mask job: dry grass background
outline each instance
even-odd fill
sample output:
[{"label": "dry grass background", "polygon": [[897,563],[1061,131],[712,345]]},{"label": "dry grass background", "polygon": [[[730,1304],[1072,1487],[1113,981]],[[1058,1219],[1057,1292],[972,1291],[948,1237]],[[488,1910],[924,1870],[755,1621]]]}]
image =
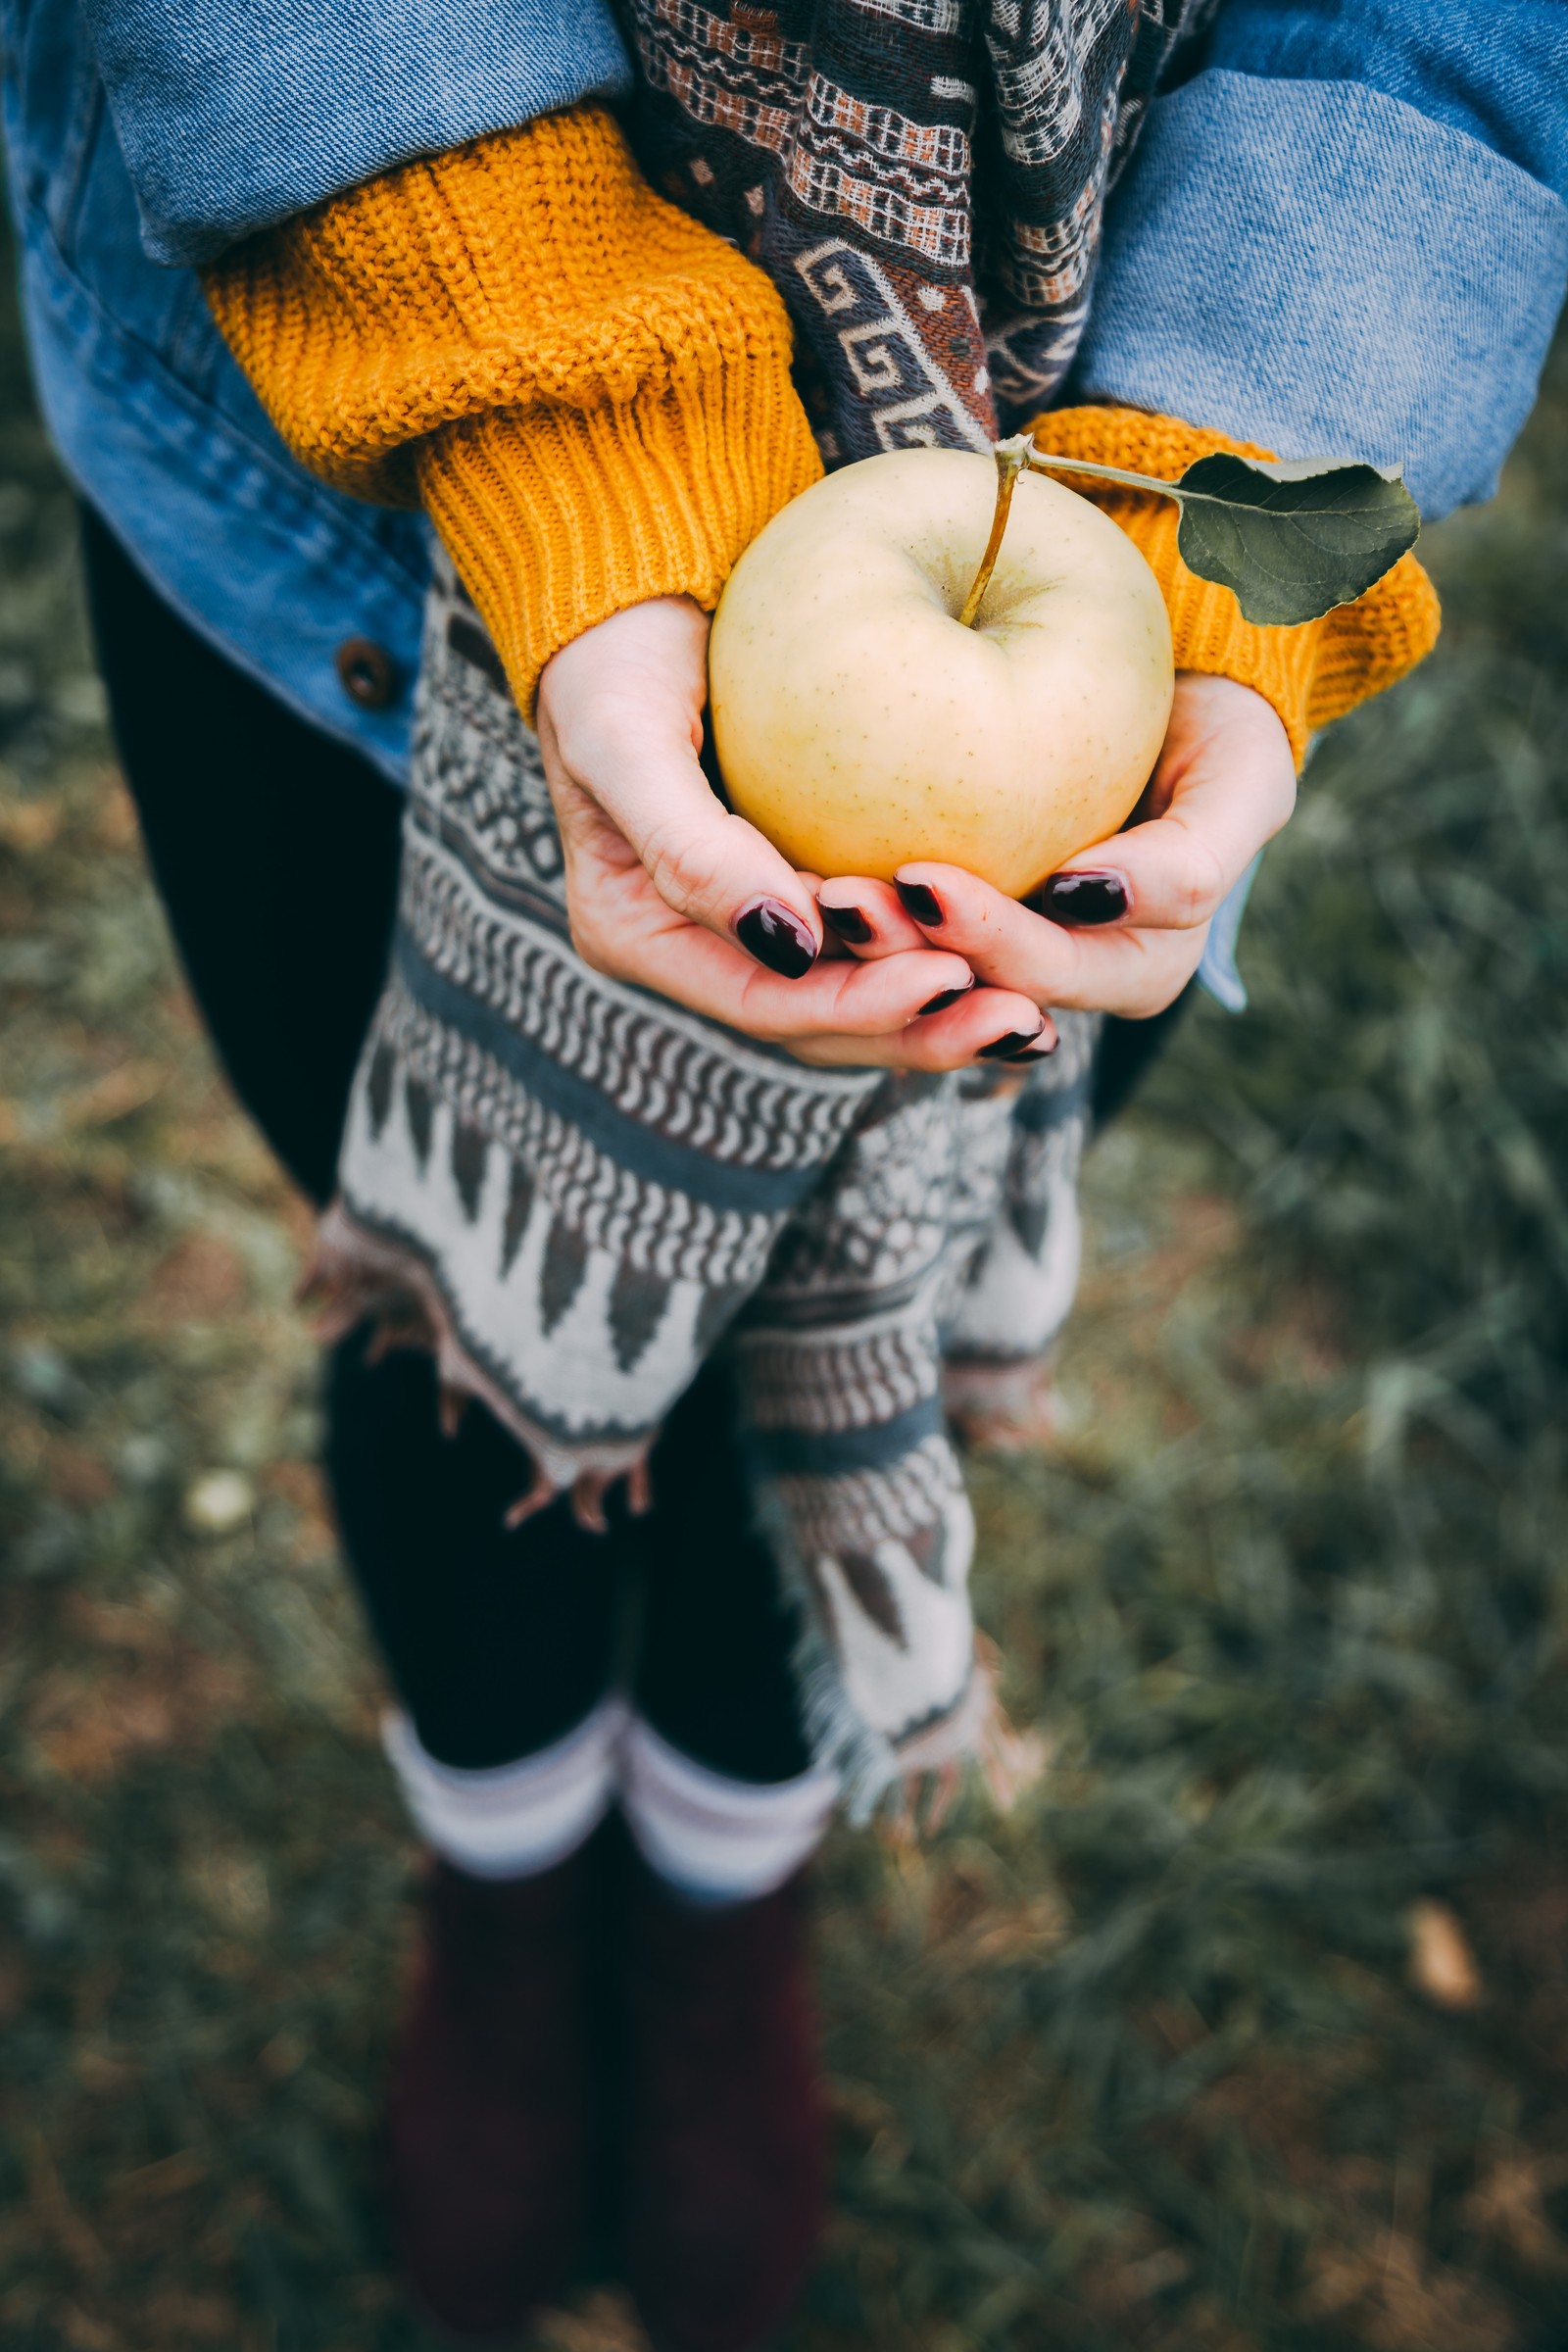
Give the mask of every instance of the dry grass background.
[{"label": "dry grass background", "polygon": [[[1005,1825],[975,1806],[922,1856],[842,1838],[822,1868],[821,1957],[838,2125],[838,2221],[792,2352],[1557,2352],[1568,2339],[1568,1741],[1563,1708],[1568,897],[1567,369],[1560,366],[1497,506],[1432,536],[1450,627],[1428,670],[1343,730],[1312,770],[1298,823],[1269,860],[1245,947],[1253,1009],[1195,1018],[1133,1116],[1095,1151],[1086,1295],[1062,1364],[1063,1430],[1048,1454],[980,1466],[983,1613],[1005,1649],[1010,1699],[1051,1740],[1048,1784]],[[108,752],[77,612],[70,505],[30,416],[11,319],[0,333],[0,2335],[9,2352],[413,2352],[421,2341],[386,2276],[370,2193],[371,2129],[411,1918],[412,1855],[373,1738],[376,1677],[339,1581],[316,1477],[313,1351],[288,1302],[304,1219],[217,1083],[172,963]],[[605,2289],[555,2327],[555,2352],[631,2352],[636,2336]]]}]

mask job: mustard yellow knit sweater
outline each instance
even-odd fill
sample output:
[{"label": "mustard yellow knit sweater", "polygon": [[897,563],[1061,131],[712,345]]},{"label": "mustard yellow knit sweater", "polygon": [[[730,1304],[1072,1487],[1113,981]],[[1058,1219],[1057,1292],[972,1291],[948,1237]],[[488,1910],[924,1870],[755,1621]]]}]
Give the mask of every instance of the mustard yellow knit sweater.
[{"label": "mustard yellow knit sweater", "polygon": [[[776,511],[818,476],[821,463],[790,375],[791,330],[779,295],[751,262],[647,187],[611,114],[590,105],[400,168],[235,247],[206,273],[207,294],[220,328],[289,447],[313,470],[358,496],[426,508],[495,640],[521,707],[530,712],[541,669],[557,650],[609,613],[652,596],[685,593],[711,610],[736,559]],[[1440,624],[1435,591],[1409,555],[1360,602],[1298,629],[1249,625],[1229,591],[1195,578],[1178,556],[1173,503],[1079,480],[1071,483],[1104,507],[1141,547],[1166,593],[1178,665],[1250,684],[1280,712],[1299,761],[1309,733],[1403,673],[1430,649]],[[1054,411],[1037,427],[1043,447],[1169,478],[1213,448],[1268,454],[1170,419],[1119,408]]]}]

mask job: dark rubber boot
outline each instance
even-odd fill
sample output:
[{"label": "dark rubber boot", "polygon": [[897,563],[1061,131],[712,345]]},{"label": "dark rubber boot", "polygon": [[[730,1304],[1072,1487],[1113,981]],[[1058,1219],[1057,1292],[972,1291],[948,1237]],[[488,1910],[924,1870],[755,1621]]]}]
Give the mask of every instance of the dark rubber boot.
[{"label": "dark rubber boot", "polygon": [[514,2333],[534,2310],[557,2295],[571,2275],[583,2232],[589,2129],[584,1992],[591,1852],[583,1849],[554,1870],[523,1881],[489,1883],[468,1878],[445,1863],[435,1863],[426,1899],[425,1947],[394,2072],[387,2118],[388,2199],[397,2251],[413,2300],[438,2328],[465,2341],[493,2342]]},{"label": "dark rubber boot", "polygon": [[755,2352],[793,2304],[811,2267],[824,2214],[825,2135],[801,1881],[744,1906],[710,1912],[680,1903],[639,1864],[629,1942],[631,2060],[626,2242],[628,2282],[659,2352]]}]

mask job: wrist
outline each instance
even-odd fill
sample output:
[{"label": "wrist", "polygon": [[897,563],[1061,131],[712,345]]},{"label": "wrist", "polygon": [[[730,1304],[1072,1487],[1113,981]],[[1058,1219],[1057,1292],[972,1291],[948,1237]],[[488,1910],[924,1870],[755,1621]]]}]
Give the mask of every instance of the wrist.
[{"label": "wrist", "polygon": [[733,351],[679,380],[646,383],[626,403],[499,410],[450,426],[422,446],[417,457],[420,497],[493,637],[519,708],[529,714],[546,665],[575,640],[630,608],[676,599],[711,612],[739,555],[782,507],[819,475],[821,464],[790,377],[787,324],[731,314]]},{"label": "wrist", "polygon": [[694,751],[700,748],[707,680],[708,615],[690,596],[666,596],[630,604],[584,630],[558,650],[541,671],[536,700],[537,724],[572,759],[586,735],[612,740],[634,757],[639,740],[654,732],[674,741],[689,738]]}]

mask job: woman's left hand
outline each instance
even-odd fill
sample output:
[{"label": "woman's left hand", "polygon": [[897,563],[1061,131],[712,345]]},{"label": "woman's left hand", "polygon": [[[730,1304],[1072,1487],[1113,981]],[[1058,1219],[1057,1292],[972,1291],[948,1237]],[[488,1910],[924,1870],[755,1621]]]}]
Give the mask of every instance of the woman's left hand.
[{"label": "woman's left hand", "polygon": [[[897,885],[838,878],[824,885],[819,899],[830,927],[851,938],[859,956],[878,956],[920,946],[952,949],[966,959],[980,983],[1024,994],[1042,1007],[1097,1009],[1136,1018],[1153,1015],[1172,1002],[1199,967],[1213,912],[1261,848],[1289,819],[1297,799],[1295,766],[1286,731],[1271,706],[1250,689],[1226,679],[1186,672],[1178,676],[1172,716],[1159,762],[1130,828],[1072,858],[1022,905],[956,866],[919,860],[900,867]],[[833,921],[833,908],[858,907],[871,936]],[[931,1031],[954,1016],[928,1015]]]}]

